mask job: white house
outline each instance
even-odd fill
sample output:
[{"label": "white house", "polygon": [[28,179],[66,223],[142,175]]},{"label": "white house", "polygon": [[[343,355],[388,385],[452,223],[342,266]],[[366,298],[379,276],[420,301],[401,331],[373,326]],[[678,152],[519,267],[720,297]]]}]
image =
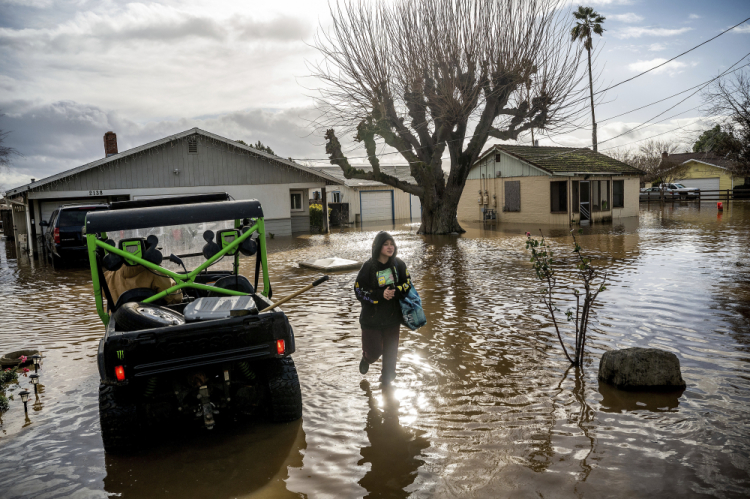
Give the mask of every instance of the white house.
[{"label": "white house", "polygon": [[41,224],[61,204],[106,202],[202,193],[206,194],[226,192],[236,199],[258,199],[263,207],[267,232],[280,236],[309,231],[309,217],[308,204],[309,192],[327,185],[338,185],[342,183],[339,179],[322,171],[301,165],[197,128],[195,128],[122,152],[117,151],[115,134],[108,131],[104,138],[106,157],[61,173],[8,190],[4,195],[13,207],[15,232],[19,237],[15,240],[24,242],[26,250],[33,254],[37,234],[42,234]]},{"label": "white house", "polygon": [[[349,203],[349,223],[374,222],[414,221],[421,221],[421,205],[419,197],[405,192],[397,188],[375,181],[345,178],[342,170],[337,166],[314,168],[320,172],[337,179],[341,184],[327,188],[327,203]],[[380,171],[396,177],[400,180],[416,185],[416,181],[411,176],[409,166],[383,166]],[[320,199],[320,190],[311,191],[310,199]],[[360,167],[366,171],[371,171],[371,167]]]}]

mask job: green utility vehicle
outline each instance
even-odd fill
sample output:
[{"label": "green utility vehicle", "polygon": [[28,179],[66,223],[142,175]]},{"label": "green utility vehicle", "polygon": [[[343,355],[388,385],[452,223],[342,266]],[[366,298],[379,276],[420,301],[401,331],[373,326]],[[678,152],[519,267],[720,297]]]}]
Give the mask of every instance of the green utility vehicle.
[{"label": "green utility vehicle", "polygon": [[[301,418],[302,407],[299,381],[291,355],[295,350],[294,333],[285,314],[273,304],[267,264],[263,213],[260,203],[254,200],[233,201],[225,194],[110,203],[108,210],[87,213],[84,229],[98,314],[105,326],[105,336],[100,340],[97,358],[100,377],[99,400],[101,431],[106,452],[126,451],[134,447],[145,430],[156,423],[182,419],[210,429],[219,422],[236,419],[245,415],[267,417],[280,423]],[[167,289],[144,287],[126,290],[115,301],[108,282],[123,282],[124,276],[150,271],[135,282],[167,282]],[[254,284],[239,272],[241,255],[255,258]],[[262,290],[257,284],[262,276]]]}]

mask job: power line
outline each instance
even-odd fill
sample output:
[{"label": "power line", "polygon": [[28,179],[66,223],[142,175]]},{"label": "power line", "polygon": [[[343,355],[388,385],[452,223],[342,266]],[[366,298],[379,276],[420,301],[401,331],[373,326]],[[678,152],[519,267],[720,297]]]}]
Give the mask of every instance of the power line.
[{"label": "power line", "polygon": [[[598,145],[602,144],[631,133],[637,130],[669,119],[699,107],[699,106],[677,114],[654,123],[648,123],[657,118],[684,102],[710,83],[724,76],[738,64],[750,55],[750,51],[726,70],[710,80],[701,84],[699,89],[669,108],[665,110],[641,124],[631,129],[598,143]],[[578,148],[560,153],[549,155],[541,159],[550,159],[589,149],[587,148]],[[647,139],[639,139],[643,141]]]},{"label": "power line", "polygon": [[[659,100],[643,106],[625,112],[602,120],[598,120],[598,124],[629,114],[633,112],[641,110],[651,106],[665,101],[699,87],[705,83],[709,83],[714,80],[712,79],[689,88]],[[733,70],[729,73],[733,73],[742,69],[746,67],[750,66],[750,62]]]},{"label": "power line", "polygon": [[744,20],[731,27],[711,38],[672,58],[639,74],[599,91],[595,92],[594,95],[605,92],[637,78],[657,69],[698,48],[708,43],[748,21],[750,17],[749,17]]}]

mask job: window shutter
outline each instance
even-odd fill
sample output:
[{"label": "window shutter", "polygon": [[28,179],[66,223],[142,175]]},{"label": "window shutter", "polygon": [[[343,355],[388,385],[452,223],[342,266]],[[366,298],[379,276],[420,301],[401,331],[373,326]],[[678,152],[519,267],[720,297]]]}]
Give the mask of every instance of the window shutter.
[{"label": "window shutter", "polygon": [[198,152],[198,145],[197,138],[192,138],[188,140],[188,152],[192,154],[197,154]]},{"label": "window shutter", "polygon": [[504,185],[505,185],[505,202],[504,211],[509,212],[520,212],[520,181],[506,181]]}]

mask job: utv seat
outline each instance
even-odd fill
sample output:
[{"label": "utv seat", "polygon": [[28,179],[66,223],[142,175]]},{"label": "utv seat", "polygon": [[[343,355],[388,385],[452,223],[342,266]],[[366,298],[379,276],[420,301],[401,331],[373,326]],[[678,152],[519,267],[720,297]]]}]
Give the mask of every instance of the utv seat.
[{"label": "utv seat", "polygon": [[[246,293],[250,294],[254,294],[255,291],[253,286],[245,276],[239,275],[230,275],[219,278],[214,284],[214,287]],[[208,291],[208,297],[225,296],[229,296],[220,292]]]}]

